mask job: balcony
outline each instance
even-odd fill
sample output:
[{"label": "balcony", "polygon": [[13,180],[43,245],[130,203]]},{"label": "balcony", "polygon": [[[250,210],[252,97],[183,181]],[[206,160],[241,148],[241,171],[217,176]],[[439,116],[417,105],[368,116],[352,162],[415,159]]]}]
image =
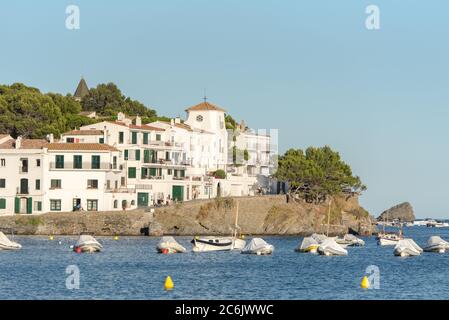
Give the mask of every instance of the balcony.
[{"label": "balcony", "polygon": [[29,194],[29,190],[28,187],[24,188],[21,188],[17,187],[16,190],[16,194],[19,195],[27,195]]},{"label": "balcony", "polygon": [[58,168],[55,162],[51,162],[50,165],[50,170],[55,171],[72,170],[70,171],[83,170],[115,170],[119,171],[123,169],[122,165],[113,164],[109,163],[95,163],[93,167],[91,163],[87,162],[83,162],[80,166],[77,162],[76,164],[72,162],[65,162],[63,166],[63,168],[59,168],[60,164],[58,162]]},{"label": "balcony", "polygon": [[149,161],[151,162],[144,162],[143,165],[145,166],[158,167],[162,167],[185,168],[185,167],[191,165],[186,161],[176,161],[172,159],[173,160],[157,159],[153,159]]},{"label": "balcony", "polygon": [[23,166],[19,167],[19,174],[29,173],[28,172],[28,166]]},{"label": "balcony", "polygon": [[108,193],[135,193],[135,188],[127,188],[121,187],[119,188],[107,188],[106,191]]}]

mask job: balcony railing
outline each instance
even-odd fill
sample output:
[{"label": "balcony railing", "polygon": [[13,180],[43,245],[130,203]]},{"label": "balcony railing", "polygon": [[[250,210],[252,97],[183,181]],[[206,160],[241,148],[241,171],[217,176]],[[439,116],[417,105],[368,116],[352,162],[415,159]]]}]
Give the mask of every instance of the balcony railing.
[{"label": "balcony railing", "polygon": [[29,194],[29,190],[27,186],[27,188],[23,188],[17,187],[16,190],[16,194],[19,195],[27,195]]},{"label": "balcony railing", "polygon": [[20,174],[24,173],[28,173],[28,166],[22,166],[20,167],[19,168],[19,172]]},{"label": "balcony railing", "polygon": [[64,162],[63,167],[58,163],[54,162],[50,162],[50,170],[122,170],[122,165],[107,163],[101,162],[103,163],[92,163],[84,162],[80,165],[79,163],[68,162]]},{"label": "balcony railing", "polygon": [[120,187],[122,188],[108,188],[107,187],[106,192],[111,193],[135,193],[135,188],[126,188]]}]

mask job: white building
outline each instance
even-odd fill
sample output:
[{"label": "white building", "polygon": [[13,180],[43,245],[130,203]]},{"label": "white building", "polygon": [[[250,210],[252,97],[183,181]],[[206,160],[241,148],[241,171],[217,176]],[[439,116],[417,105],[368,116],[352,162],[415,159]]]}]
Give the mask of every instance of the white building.
[{"label": "white building", "polygon": [[95,143],[54,143],[50,141],[38,139],[14,139],[9,136],[5,136],[0,139],[0,214],[23,213],[36,213],[66,211],[73,211],[76,207],[83,210],[98,211],[131,209],[136,207],[136,203],[134,190],[123,188],[123,178],[122,173],[123,163],[120,156],[120,151],[110,145]]},{"label": "white building", "polygon": [[[184,201],[222,196],[244,196],[253,195],[269,185],[270,164],[270,135],[254,133],[243,126],[234,131],[225,130],[225,110],[205,101],[186,110],[187,117],[184,123],[179,117],[168,122],[158,121],[142,125],[140,116],[135,117],[133,121],[120,112],[116,121],[105,121],[82,127],[63,134],[57,144],[49,135],[48,140],[12,138],[8,135],[0,135],[0,214],[23,213],[36,213],[58,211],[71,211],[75,208],[92,211],[117,210],[161,204],[173,201]],[[218,176],[217,170],[222,170],[227,176],[223,179]]]}]

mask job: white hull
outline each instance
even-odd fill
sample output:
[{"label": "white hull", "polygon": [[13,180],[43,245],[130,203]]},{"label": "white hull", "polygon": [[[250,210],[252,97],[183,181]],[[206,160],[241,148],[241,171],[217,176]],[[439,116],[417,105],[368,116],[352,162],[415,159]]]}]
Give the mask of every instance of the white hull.
[{"label": "white hull", "polygon": [[241,250],[245,247],[246,241],[236,238],[228,237],[230,238],[218,238],[208,237],[206,238],[200,238],[191,240],[193,244],[192,252],[201,252],[222,251]]},{"label": "white hull", "polygon": [[80,250],[82,252],[88,253],[99,252],[101,251],[103,247],[102,246],[95,238],[89,235],[81,235],[78,240],[74,247],[74,251]]},{"label": "white hull", "polygon": [[22,248],[22,246],[6,237],[3,232],[0,232],[0,250],[17,250]]},{"label": "white hull", "polygon": [[78,247],[81,251],[81,252],[88,253],[100,252],[102,248],[100,247],[102,246],[94,245],[82,245]]},{"label": "white hull", "polygon": [[4,245],[0,245],[0,250],[17,250],[22,248],[23,247],[19,244],[17,243],[13,243],[16,245],[10,245],[8,246]]},{"label": "white hull", "polygon": [[318,249],[319,254],[327,256],[344,256],[348,255],[348,251],[341,246],[332,239],[327,239],[321,244],[320,245]]},{"label": "white hull", "polygon": [[383,246],[396,245],[399,241],[400,240],[388,239],[380,238],[378,241],[379,245]]},{"label": "white hull", "polygon": [[172,237],[163,237],[159,243],[157,244],[156,248],[159,253],[164,253],[168,254],[177,253],[184,253],[188,250],[181,245]]},{"label": "white hull", "polygon": [[248,245],[243,248],[242,253],[243,254],[267,255],[272,254],[274,250],[274,246],[269,244],[262,239],[260,238],[255,238],[251,240],[251,241]]}]

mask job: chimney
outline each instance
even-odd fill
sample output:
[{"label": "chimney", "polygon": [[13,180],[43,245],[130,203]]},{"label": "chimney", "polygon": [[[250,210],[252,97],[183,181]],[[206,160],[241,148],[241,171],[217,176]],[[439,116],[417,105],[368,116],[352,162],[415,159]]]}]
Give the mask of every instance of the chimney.
[{"label": "chimney", "polygon": [[125,118],[125,114],[121,112],[120,111],[117,115],[117,121],[124,121]]},{"label": "chimney", "polygon": [[16,140],[15,141],[15,149],[20,149],[22,140],[22,136],[18,136]]},{"label": "chimney", "polygon": [[180,124],[181,122],[181,120],[179,116],[177,117],[176,117],[174,121],[175,121],[176,124]]},{"label": "chimney", "polygon": [[137,126],[141,126],[142,125],[141,121],[141,117],[140,116],[136,116],[135,123]]},{"label": "chimney", "polygon": [[54,141],[54,136],[51,132],[51,134],[48,134],[46,137],[46,138],[49,143],[53,143]]}]

